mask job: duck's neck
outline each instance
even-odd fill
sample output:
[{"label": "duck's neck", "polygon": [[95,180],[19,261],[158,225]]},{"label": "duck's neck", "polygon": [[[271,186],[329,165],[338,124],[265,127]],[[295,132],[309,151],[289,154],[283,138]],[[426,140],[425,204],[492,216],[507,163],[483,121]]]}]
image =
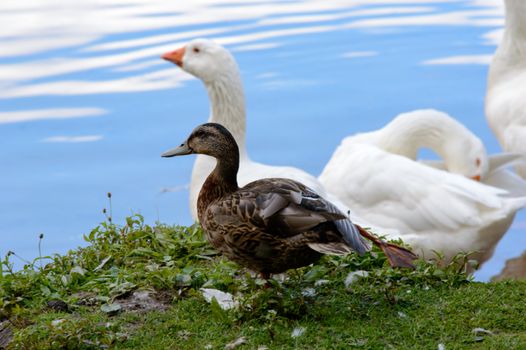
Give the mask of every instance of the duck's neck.
[{"label": "duck's neck", "polygon": [[236,152],[229,152],[227,157],[218,160],[214,169],[207,178],[202,187],[199,193],[197,206],[198,210],[199,222],[205,222],[203,216],[207,208],[212,202],[238,190],[237,175],[239,164],[239,155],[236,149]]},{"label": "duck's neck", "polygon": [[506,0],[505,5],[506,9],[504,34],[501,42],[496,52],[490,69],[489,80],[490,87],[504,77],[511,71],[515,72],[516,68],[522,68],[526,67],[526,1],[522,0]]},{"label": "duck's neck", "polygon": [[211,102],[211,111],[209,121],[221,124],[229,130],[234,137],[238,145],[241,159],[247,157],[246,150],[246,122],[245,101],[242,83],[237,67],[231,67],[222,77],[211,82],[205,83],[208,91],[209,98]]},{"label": "duck's neck", "polygon": [[438,121],[435,117],[423,114],[415,118],[397,118],[385,127],[377,132],[376,142],[379,147],[391,153],[398,154],[416,160],[420,148],[427,148],[431,149],[439,155],[447,165],[449,155],[447,138],[450,138],[452,134],[456,134],[459,126],[447,119]]}]

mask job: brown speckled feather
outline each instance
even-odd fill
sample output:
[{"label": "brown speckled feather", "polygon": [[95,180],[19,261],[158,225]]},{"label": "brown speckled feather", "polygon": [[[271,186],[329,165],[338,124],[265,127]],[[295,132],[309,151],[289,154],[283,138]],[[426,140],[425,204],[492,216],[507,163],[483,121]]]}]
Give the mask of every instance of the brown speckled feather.
[{"label": "brown speckled feather", "polygon": [[[369,248],[358,232],[340,232],[335,224],[336,221],[348,221],[347,217],[328,202],[303,185],[290,179],[273,178],[255,181],[236,191],[211,202],[200,215],[200,221],[204,228],[209,240],[214,247],[233,260],[256,271],[267,273],[278,273],[289,269],[307,265],[318,260],[322,253],[337,254],[347,254],[353,249],[362,253]],[[344,239],[344,234],[349,235],[355,234],[359,246],[351,247]]]}]

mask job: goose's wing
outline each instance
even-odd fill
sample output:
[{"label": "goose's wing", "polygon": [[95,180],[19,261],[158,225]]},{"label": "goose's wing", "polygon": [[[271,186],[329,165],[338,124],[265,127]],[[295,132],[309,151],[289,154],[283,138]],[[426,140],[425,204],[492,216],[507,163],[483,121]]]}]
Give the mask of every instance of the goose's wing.
[{"label": "goose's wing", "polygon": [[[484,184],[502,189],[507,191],[506,197],[522,197],[526,196],[526,180],[522,179],[522,178],[506,168],[511,165],[524,163],[524,157],[516,153],[505,152],[488,155],[489,165],[489,170],[482,180]],[[421,163],[432,167],[438,169],[446,171],[446,170],[443,160],[420,160]]]},{"label": "goose's wing", "polygon": [[333,222],[342,239],[355,251],[362,253],[369,249],[358,230],[347,217],[331,203],[318,195],[307,187],[293,180],[278,178],[270,178],[252,182],[241,189],[209,207],[210,216],[216,223],[233,227],[243,227],[262,231],[285,238],[290,238],[304,233],[323,223]]},{"label": "goose's wing", "polygon": [[376,224],[387,227],[393,227],[412,233],[424,231],[431,232],[449,232],[453,233],[466,226],[477,226],[482,224],[485,211],[494,211],[502,206],[501,196],[505,191],[478,183],[462,176],[435,169],[403,157],[389,153],[372,146],[361,144],[354,144],[342,149],[337,150],[320,177],[328,191],[339,191],[341,200],[361,216]]},{"label": "goose's wing", "polygon": [[503,189],[507,191],[506,197],[526,197],[526,180],[521,177],[510,170],[503,168],[498,168],[497,170],[490,172],[487,176],[483,181],[485,184]]},{"label": "goose's wing", "polygon": [[445,171],[448,169],[446,169],[444,161],[440,159],[434,159],[432,160],[428,159],[418,160],[419,162],[423,164],[434,168],[439,170],[443,170]]},{"label": "goose's wing", "polygon": [[[525,161],[522,155],[517,153],[505,152],[488,155],[488,160],[489,164],[488,175],[501,169],[512,165],[517,163],[521,163]],[[440,159],[441,160],[419,160],[420,163],[427,165],[440,170],[447,170],[444,161]]]}]

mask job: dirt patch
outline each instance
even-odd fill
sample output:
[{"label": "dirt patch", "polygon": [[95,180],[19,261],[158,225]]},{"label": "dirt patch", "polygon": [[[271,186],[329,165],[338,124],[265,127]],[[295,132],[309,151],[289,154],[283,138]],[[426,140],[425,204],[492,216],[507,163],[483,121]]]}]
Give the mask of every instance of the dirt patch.
[{"label": "dirt patch", "polygon": [[491,279],[493,281],[497,281],[513,279],[515,280],[526,279],[526,250],[521,256],[507,260],[506,264],[502,271]]},{"label": "dirt patch", "polygon": [[13,337],[13,332],[12,332],[10,324],[8,320],[2,320],[4,321],[0,321],[0,349],[6,349],[8,344],[10,343]]},{"label": "dirt patch", "polygon": [[171,302],[171,297],[167,294],[161,294],[157,292],[149,290],[137,290],[130,295],[124,298],[120,298],[114,301],[122,306],[123,311],[137,311],[142,312],[155,311],[163,311],[167,310],[170,306]]}]

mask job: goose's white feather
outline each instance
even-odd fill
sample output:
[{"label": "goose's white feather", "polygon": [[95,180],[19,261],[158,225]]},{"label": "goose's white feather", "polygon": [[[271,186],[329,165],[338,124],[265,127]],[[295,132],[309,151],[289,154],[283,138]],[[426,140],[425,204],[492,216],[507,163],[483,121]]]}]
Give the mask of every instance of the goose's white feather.
[{"label": "goose's white feather", "polygon": [[[504,35],[491,64],[489,73],[486,100],[486,117],[489,124],[505,151],[519,153],[526,159],[526,34],[526,2],[522,0],[505,0],[506,20]],[[522,177],[526,179],[526,162],[516,165],[516,170]]]}]

